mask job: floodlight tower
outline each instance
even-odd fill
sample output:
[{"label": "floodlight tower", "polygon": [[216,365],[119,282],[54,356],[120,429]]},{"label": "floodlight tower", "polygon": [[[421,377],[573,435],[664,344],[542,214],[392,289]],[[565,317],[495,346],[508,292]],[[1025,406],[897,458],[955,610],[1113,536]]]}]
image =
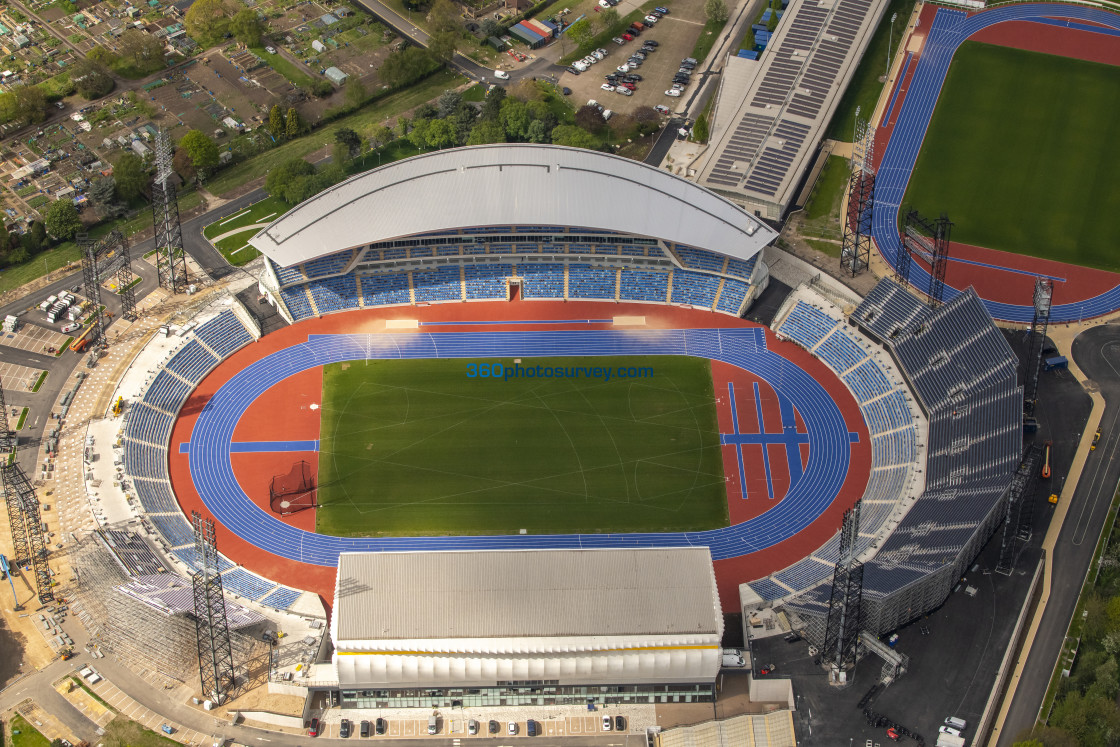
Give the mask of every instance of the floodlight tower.
[{"label": "floodlight tower", "polygon": [[215,525],[212,519],[203,519],[197,511],[192,511],[192,523],[198,569],[192,576],[198,656],[203,697],[219,704],[224,703],[233,692],[236,680],[222,581],[216,547]]},{"label": "floodlight tower", "polygon": [[862,620],[861,610],[864,566],[857,559],[856,545],[858,540],[859,520],[861,502],[857,501],[853,507],[845,512],[841,532],[839,557],[834,573],[824,640],[819,661],[830,673],[830,683],[838,685],[850,684],[858,656],[859,637]]},{"label": "floodlight tower", "polygon": [[1033,419],[1037,402],[1038,382],[1042,350],[1045,345],[1053,293],[1053,279],[1038,276],[1036,280],[1033,298],[1034,313],[1030,330],[1028,354],[1025,360],[1024,381],[1024,415],[1027,420]]},{"label": "floodlight tower", "polygon": [[844,223],[840,265],[841,270],[855,276],[869,267],[871,251],[871,236],[875,186],[875,173],[873,165],[874,128],[868,126],[868,120],[859,118],[859,109],[857,106],[852,156],[850,160],[851,171],[847,207]]},{"label": "floodlight tower", "polygon": [[187,271],[173,175],[170,139],[162,128],[156,135],[156,175],[152,189],[152,206],[155,235],[157,273],[160,286],[174,293],[186,292],[188,284]]}]

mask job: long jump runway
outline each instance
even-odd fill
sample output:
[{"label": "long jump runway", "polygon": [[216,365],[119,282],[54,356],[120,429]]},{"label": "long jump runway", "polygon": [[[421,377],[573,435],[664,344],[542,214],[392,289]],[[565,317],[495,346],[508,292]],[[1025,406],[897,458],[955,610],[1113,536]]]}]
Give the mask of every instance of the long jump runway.
[{"label": "long jump runway", "polygon": [[[1120,30],[1120,16],[1091,7],[1040,3],[1001,6],[972,15],[958,10],[938,9],[878,169],[872,234],[880,254],[893,267],[901,247],[898,225],[900,206],[954,54],[960,45],[974,35],[994,25],[1010,21],[1031,21],[1051,24],[1054,18],[1096,24],[1102,34]],[[1052,306],[1050,322],[1066,323],[1108,314],[1120,310],[1120,285],[1116,285],[1101,294]],[[994,319],[1030,324],[1034,313],[1033,306],[1012,304],[985,298],[984,302]],[[909,281],[921,291],[930,288],[930,272],[918,262],[912,262]],[[983,267],[977,265],[974,270],[1004,273],[1015,268]],[[946,301],[964,290],[947,286],[945,290]],[[977,286],[982,295],[984,283],[978,282]],[[1082,30],[1095,28],[1084,24]]]},{"label": "long jump runway", "polygon": [[[763,328],[746,328],[649,330],[563,330],[477,331],[395,334],[311,334],[305,341],[278,350],[244,367],[220,386],[199,413],[187,443],[174,450],[188,453],[191,482],[208,510],[227,529],[260,550],[295,562],[334,568],[342,551],[446,551],[451,550],[708,546],[715,561],[744,557],[792,538],[822,516],[837,497],[848,476],[853,445],[849,424],[829,392],[797,364],[769,349]],[[377,359],[490,358],[598,355],[688,355],[719,361],[750,372],[769,383],[804,419],[805,433],[796,440],[807,442],[808,462],[783,499],[759,515],[729,527],[704,532],[558,535],[518,535],[439,537],[346,538],[321,535],[286,524],[254,503],[237,481],[231,455],[247,449],[234,441],[234,431],[248,408],[271,387],[299,373],[331,363]],[[288,450],[292,444],[257,442],[248,451]],[[318,448],[313,442],[300,442],[299,448]]]}]

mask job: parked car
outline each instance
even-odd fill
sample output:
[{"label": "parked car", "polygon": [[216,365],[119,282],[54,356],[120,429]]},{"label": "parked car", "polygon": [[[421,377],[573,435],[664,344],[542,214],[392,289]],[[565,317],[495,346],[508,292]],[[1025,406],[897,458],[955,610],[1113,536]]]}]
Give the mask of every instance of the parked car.
[{"label": "parked car", "polygon": [[572,91],[571,89],[567,87],[562,87],[561,91],[564,96],[568,96],[571,95]]},{"label": "parked car", "polygon": [[477,735],[479,730],[479,722],[471,718],[468,722],[468,733],[471,735]]},{"label": "parked car", "polygon": [[601,85],[601,89],[605,91],[614,91],[616,87],[608,83],[605,83]]},{"label": "parked car", "polygon": [[274,47],[270,46],[266,46],[265,48],[267,53],[272,54],[276,54],[276,50]]},{"label": "parked car", "polygon": [[632,91],[624,87],[619,87],[615,89],[615,92],[621,94],[625,96],[629,96],[633,95]]},{"label": "parked car", "polygon": [[634,83],[626,81],[620,82],[616,88],[621,87],[626,89],[632,91],[636,90],[636,87]]},{"label": "parked car", "polygon": [[615,731],[625,731],[625,721],[623,716],[619,715],[615,717]]},{"label": "parked car", "polygon": [[646,41],[643,44],[656,47],[660,45],[659,44],[656,40],[650,39]]},{"label": "parked car", "polygon": [[655,10],[665,15],[666,15],[670,14],[670,10],[666,7],[662,7],[660,6],[655,8]]},{"label": "parked car", "polygon": [[648,15],[644,17],[645,22],[651,25],[656,24],[657,20],[658,20],[656,16]]},{"label": "parked car", "polygon": [[607,56],[602,51],[597,50],[591,53],[597,60],[602,60]]},{"label": "parked car", "polygon": [[616,44],[621,45],[625,43],[624,39],[620,37],[615,37],[611,40],[614,41]]},{"label": "parked car", "polygon": [[616,68],[618,72],[623,73],[627,73],[630,69],[629,65],[628,64],[624,64],[622,65],[621,65]]},{"label": "parked car", "polygon": [[360,737],[365,738],[369,738],[371,731],[371,723],[367,720],[362,720],[360,723]]},{"label": "parked car", "polygon": [[351,730],[351,722],[347,719],[342,719],[340,724],[339,737],[342,738],[349,738]]},{"label": "parked car", "polygon": [[516,735],[518,732],[518,727],[516,722],[510,721],[508,724],[508,735]]},{"label": "parked car", "polygon": [[635,37],[629,33],[624,33],[622,36],[623,40],[628,41],[632,40]]},{"label": "parked car", "polygon": [[510,77],[508,73],[504,71],[500,70],[494,70],[494,76],[499,79],[504,80],[508,80]]},{"label": "parked car", "polygon": [[671,115],[671,110],[667,107],[663,105],[659,104],[654,106],[655,111],[663,115]]},{"label": "parked car", "polygon": [[80,324],[76,322],[71,322],[66,324],[61,327],[61,333],[69,333],[74,331],[80,328]]},{"label": "parked car", "polygon": [[489,720],[488,731],[491,734],[497,734],[500,730],[500,725],[498,721],[494,720]]},{"label": "parked car", "polygon": [[[533,737],[537,735],[538,731],[536,722],[531,719],[527,719],[527,734],[529,737]],[[947,726],[942,728],[948,728]]]},{"label": "parked car", "polygon": [[310,724],[308,732],[308,736],[312,737],[316,737],[319,733],[320,723],[318,718],[312,718]]},{"label": "parked car", "polygon": [[569,66],[567,69],[568,72],[572,74],[577,76],[581,74],[581,70],[573,66]]},{"label": "parked car", "polygon": [[612,724],[611,717],[607,715],[602,715],[602,731],[612,731]]},{"label": "parked car", "polygon": [[387,723],[386,719],[380,717],[376,719],[375,726],[375,733],[378,735],[384,735],[387,730]]},{"label": "parked car", "polygon": [[665,95],[672,97],[679,97],[682,95],[680,89],[671,89],[666,91],[665,90]]}]

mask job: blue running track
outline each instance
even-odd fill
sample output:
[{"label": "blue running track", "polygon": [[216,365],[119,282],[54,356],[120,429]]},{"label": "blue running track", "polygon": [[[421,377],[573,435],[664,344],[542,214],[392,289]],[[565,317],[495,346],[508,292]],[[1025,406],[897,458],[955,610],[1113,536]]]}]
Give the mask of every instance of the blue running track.
[{"label": "blue running track", "polygon": [[[1011,20],[1048,22],[1053,18],[1091,21],[1109,28],[1097,30],[1103,34],[1120,28],[1120,15],[1089,7],[1040,3],[1002,6],[969,17],[959,10],[938,9],[890,139],[877,172],[875,206],[872,235],[883,257],[893,266],[900,246],[898,229],[899,209],[955,50],[973,34],[992,25]],[[1051,310],[1050,322],[1070,322],[1107,314],[1120,309],[1120,284],[1105,293],[1083,301],[1055,306]],[[1027,324],[1033,320],[1033,306],[1009,304],[983,300],[993,318]],[[918,290],[929,291],[930,275],[921,265],[912,261],[909,280]],[[945,286],[945,300],[955,297],[962,290]]]},{"label": "blue running track", "polygon": [[[205,505],[226,528],[266,552],[300,562],[334,568],[341,551],[430,551],[562,548],[597,548],[709,546],[715,560],[737,557],[767,548],[802,531],[827,509],[847,478],[850,456],[849,428],[831,397],[810,375],[786,359],[768,350],[761,328],[646,331],[519,331],[394,334],[311,335],[307,342],[278,351],[239,371],[211,397],[195,422],[188,455],[192,480]],[[270,387],[304,370],[332,363],[372,359],[490,358],[600,355],[688,355],[722,361],[747,370],[762,378],[804,416],[811,453],[807,469],[784,499],[761,515],[736,526],[702,532],[568,535],[368,538],[340,538],[316,534],[288,526],[254,504],[237,483],[232,466],[233,432],[248,407]]]}]

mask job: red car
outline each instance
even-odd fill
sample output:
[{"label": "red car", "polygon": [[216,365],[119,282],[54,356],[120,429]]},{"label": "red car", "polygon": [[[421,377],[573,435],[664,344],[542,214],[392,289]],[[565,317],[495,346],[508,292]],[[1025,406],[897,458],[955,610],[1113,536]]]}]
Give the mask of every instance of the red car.
[{"label": "red car", "polygon": [[634,38],[631,34],[627,33],[623,33],[621,37],[622,38],[626,41],[630,41]]},{"label": "red car", "polygon": [[616,87],[623,87],[628,89],[632,91],[636,90],[636,86],[632,83],[627,81],[623,81],[616,84]]},{"label": "red car", "polygon": [[308,736],[313,737],[318,736],[319,732],[319,718],[312,718],[310,723],[310,727],[308,731]]}]

